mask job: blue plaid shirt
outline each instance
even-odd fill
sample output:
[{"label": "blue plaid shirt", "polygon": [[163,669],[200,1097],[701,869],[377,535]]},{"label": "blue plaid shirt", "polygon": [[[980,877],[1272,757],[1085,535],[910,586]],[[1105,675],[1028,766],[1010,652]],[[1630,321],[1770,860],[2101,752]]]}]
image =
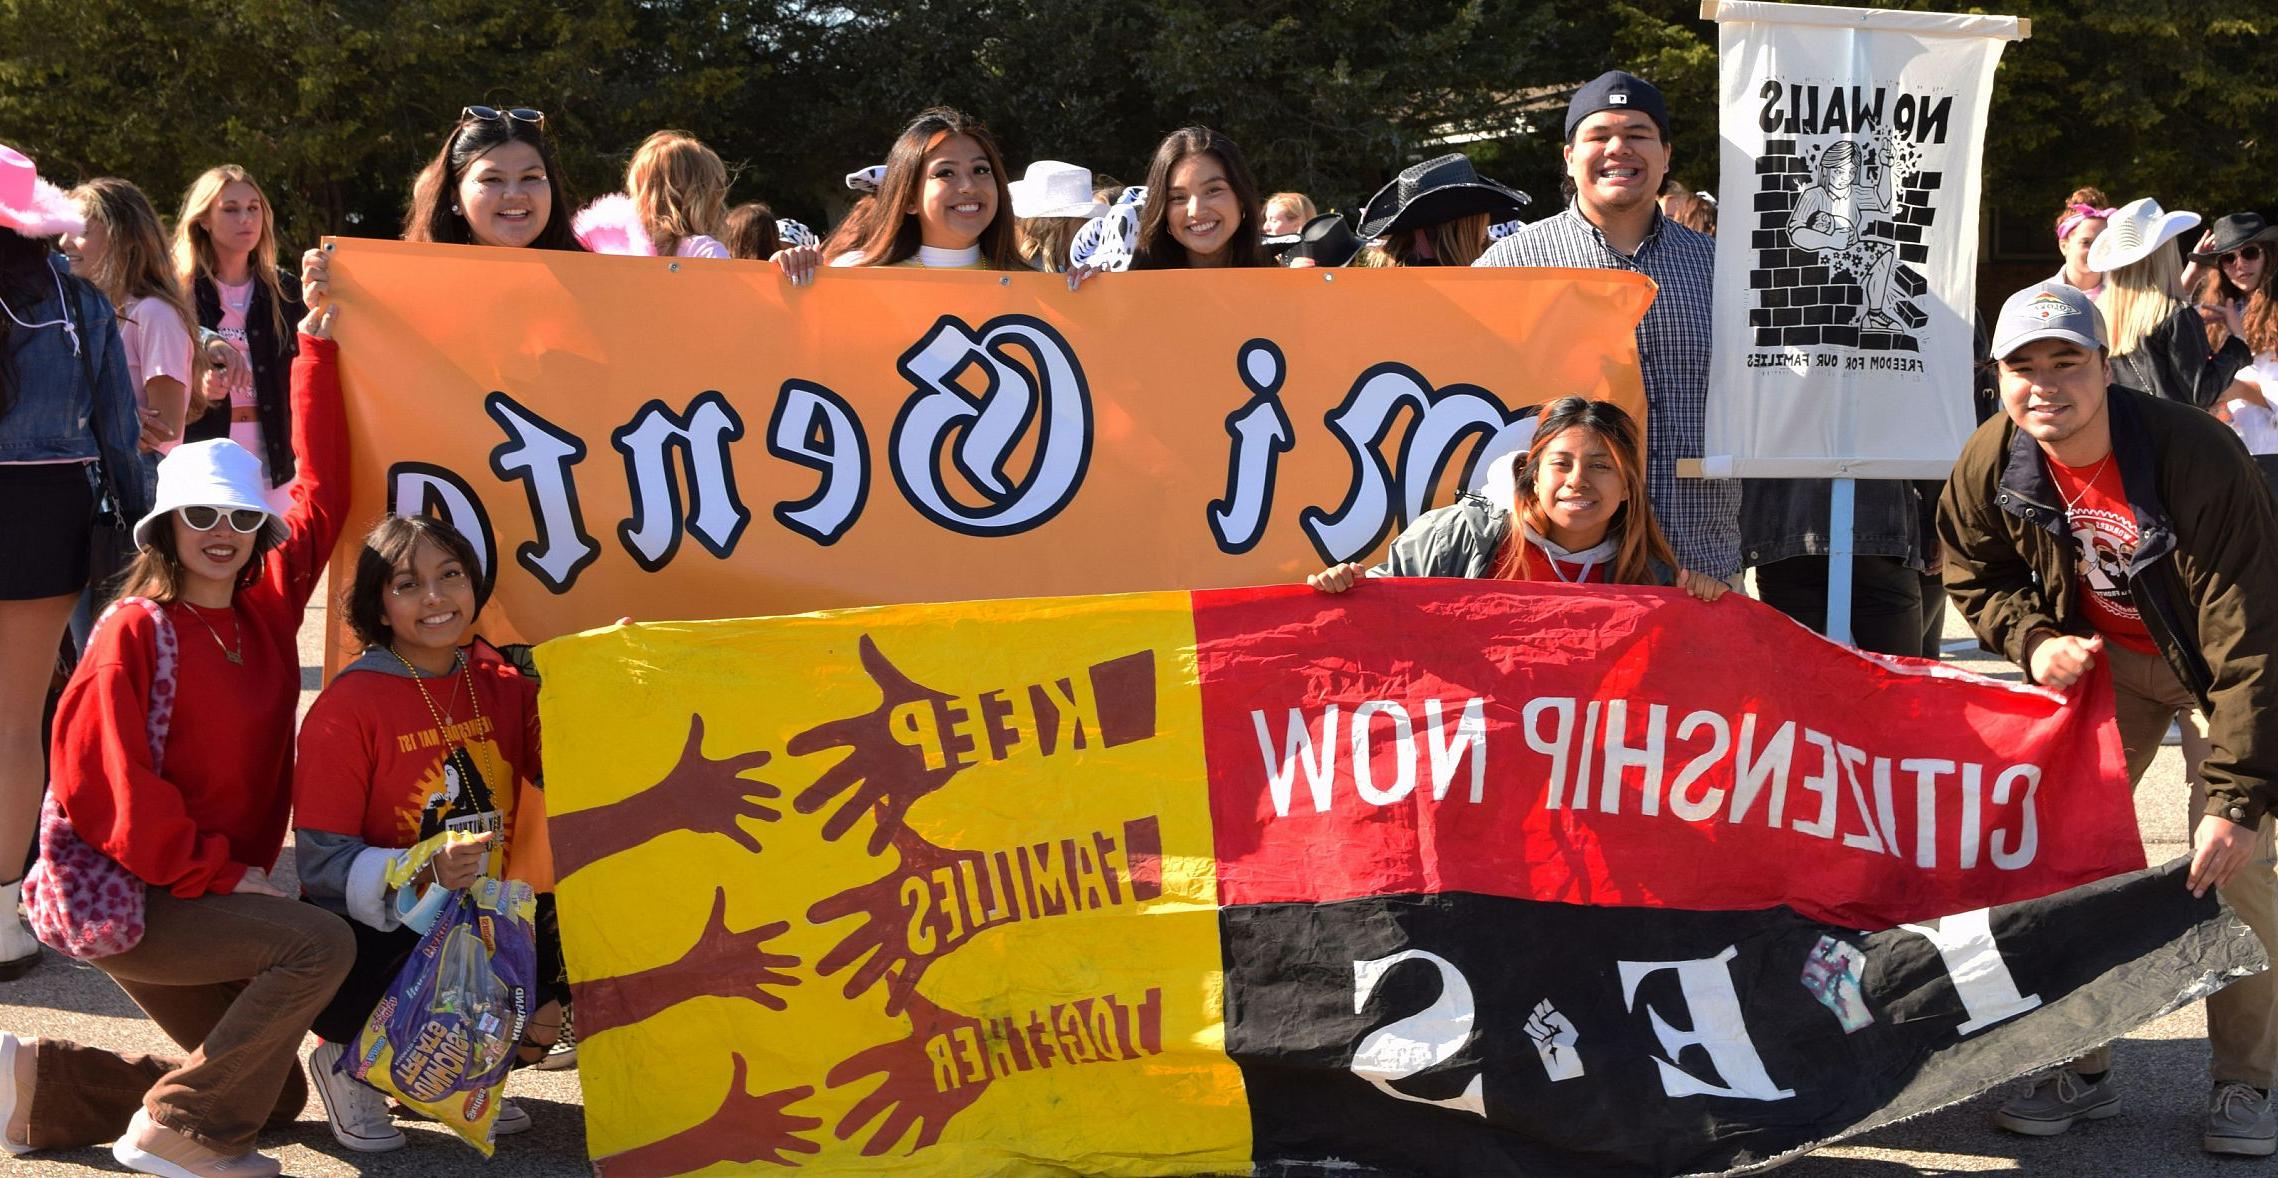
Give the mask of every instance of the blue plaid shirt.
[{"label": "blue plaid shirt", "polygon": [[1562,213],[1522,227],[1492,246],[1474,265],[1485,267],[1553,267],[1624,269],[1645,273],[1660,287],[1636,332],[1646,401],[1647,488],[1652,508],[1682,567],[1728,580],[1741,570],[1738,522],[1742,484],[1733,480],[1677,479],[1676,460],[1701,456],[1705,423],[1706,384],[1710,365],[1714,245],[1712,239],[1659,216],[1634,256],[1625,256],[1609,246],[1602,232],[1570,204]]}]

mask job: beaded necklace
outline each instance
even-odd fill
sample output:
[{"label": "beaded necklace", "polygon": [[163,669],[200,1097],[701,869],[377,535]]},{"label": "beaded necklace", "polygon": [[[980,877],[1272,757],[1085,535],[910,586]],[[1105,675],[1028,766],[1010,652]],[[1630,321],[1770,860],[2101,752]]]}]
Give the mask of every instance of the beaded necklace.
[{"label": "beaded necklace", "polygon": [[[427,705],[447,752],[454,749],[464,752],[472,765],[474,754],[470,743],[463,741],[453,741],[450,726],[418,670],[398,651],[391,645],[388,650],[406,669]],[[472,713],[471,730],[480,728],[482,717],[479,701],[471,675],[471,669],[463,649],[454,651],[456,664],[466,691]]]}]

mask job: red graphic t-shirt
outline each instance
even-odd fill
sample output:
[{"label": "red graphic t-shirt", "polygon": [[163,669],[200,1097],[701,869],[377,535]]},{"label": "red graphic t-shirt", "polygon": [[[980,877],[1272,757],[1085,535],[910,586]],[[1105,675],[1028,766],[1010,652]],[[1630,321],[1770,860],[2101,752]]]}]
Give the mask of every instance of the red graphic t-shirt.
[{"label": "red graphic t-shirt", "polygon": [[2138,542],[2138,532],[2118,466],[2107,458],[2084,468],[2072,468],[2049,458],[2047,464],[2056,488],[2066,505],[2070,529],[2079,549],[2077,570],[2082,603],[2097,632],[2135,652],[2155,656],[2159,651],[2130,594],[2127,568]]},{"label": "red graphic t-shirt", "polygon": [[[502,847],[511,838],[518,784],[536,780],[541,757],[534,684],[479,644],[471,648],[470,673],[426,680],[427,694],[410,677],[362,666],[388,667],[384,659],[358,660],[321,693],[302,724],[294,776],[294,826],[355,837],[377,848],[404,848],[447,829],[495,832]],[[467,704],[468,679],[478,696],[478,707]],[[443,712],[449,729],[436,727],[436,710]]]}]

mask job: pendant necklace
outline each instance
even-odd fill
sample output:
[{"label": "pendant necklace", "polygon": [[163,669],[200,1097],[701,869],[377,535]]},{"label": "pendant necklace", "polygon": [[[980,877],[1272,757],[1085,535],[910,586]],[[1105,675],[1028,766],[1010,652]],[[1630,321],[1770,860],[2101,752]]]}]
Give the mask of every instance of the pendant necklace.
[{"label": "pendant necklace", "polygon": [[229,663],[241,666],[245,663],[242,654],[242,627],[238,627],[239,643],[237,649],[233,649],[221,638],[218,631],[196,606],[184,600],[183,605],[209,632]]}]

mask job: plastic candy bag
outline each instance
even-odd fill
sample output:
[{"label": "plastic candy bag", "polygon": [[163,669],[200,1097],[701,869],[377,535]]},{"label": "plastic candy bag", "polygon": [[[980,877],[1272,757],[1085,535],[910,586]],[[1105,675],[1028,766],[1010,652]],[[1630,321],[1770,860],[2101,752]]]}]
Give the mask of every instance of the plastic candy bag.
[{"label": "plastic candy bag", "polygon": [[489,1157],[494,1151],[493,1133],[501,1090],[535,1003],[535,895],[528,883],[483,877],[467,889],[451,893],[438,916],[370,1016],[352,1054],[343,1054],[339,1065],[357,1079],[438,1120]]}]

